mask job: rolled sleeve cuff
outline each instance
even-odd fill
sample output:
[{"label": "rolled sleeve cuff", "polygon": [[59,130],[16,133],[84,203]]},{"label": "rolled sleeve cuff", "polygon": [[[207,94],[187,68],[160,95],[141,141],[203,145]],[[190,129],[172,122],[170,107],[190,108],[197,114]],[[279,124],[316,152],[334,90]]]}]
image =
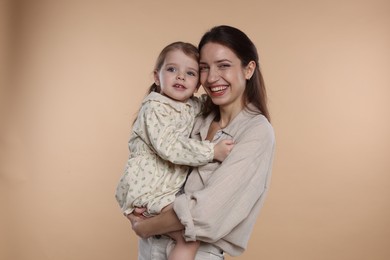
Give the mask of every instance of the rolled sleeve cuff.
[{"label": "rolled sleeve cuff", "polygon": [[184,227],[184,237],[186,241],[195,241],[196,239],[195,229],[192,216],[190,212],[189,203],[187,200],[187,198],[186,194],[182,194],[175,199],[173,206],[173,208],[180,221]]},{"label": "rolled sleeve cuff", "polygon": [[216,143],[209,143],[210,147],[211,147],[210,149],[211,151],[209,157],[209,162],[213,162],[214,160],[215,151],[215,147]]}]

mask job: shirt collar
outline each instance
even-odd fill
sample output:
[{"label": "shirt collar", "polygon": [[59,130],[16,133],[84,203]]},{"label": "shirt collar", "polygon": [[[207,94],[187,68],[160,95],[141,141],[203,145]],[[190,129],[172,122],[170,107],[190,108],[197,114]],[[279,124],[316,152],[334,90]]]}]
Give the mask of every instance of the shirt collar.
[{"label": "shirt collar", "polygon": [[142,104],[149,101],[153,101],[162,102],[160,103],[166,104],[170,106],[174,109],[180,112],[183,108],[184,106],[188,106],[192,107],[194,105],[194,101],[191,98],[186,102],[185,103],[173,100],[172,99],[161,94],[156,92],[152,92],[148,94],[143,101]]},{"label": "shirt collar", "polygon": [[[232,137],[234,137],[237,133],[245,124],[248,120],[260,114],[260,112],[251,112],[254,111],[258,111],[258,109],[252,104],[248,104],[248,106],[240,111],[237,115],[225,128],[221,129],[224,133],[231,136]],[[202,139],[203,140],[207,139],[206,138],[208,133],[209,127],[216,116],[216,112],[212,112],[205,118],[200,127],[199,132]]]}]

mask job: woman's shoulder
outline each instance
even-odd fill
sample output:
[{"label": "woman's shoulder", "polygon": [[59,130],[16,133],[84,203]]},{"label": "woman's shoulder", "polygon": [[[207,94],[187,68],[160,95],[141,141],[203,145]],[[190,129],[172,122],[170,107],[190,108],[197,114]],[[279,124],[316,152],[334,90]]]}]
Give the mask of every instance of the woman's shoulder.
[{"label": "woman's shoulder", "polygon": [[247,108],[244,108],[238,117],[239,124],[244,124],[252,126],[272,127],[268,119],[256,108],[250,104],[249,104]]},{"label": "woman's shoulder", "polygon": [[259,113],[257,114],[253,114],[248,116],[248,122],[253,125],[255,126],[262,127],[271,128],[272,130],[272,126],[271,124],[268,120],[263,114]]},{"label": "woman's shoulder", "polygon": [[237,134],[247,138],[260,138],[262,139],[266,137],[274,140],[274,131],[273,127],[266,117],[262,114],[258,112],[256,113],[250,110],[244,110],[239,119],[236,123]]},{"label": "woman's shoulder", "polygon": [[273,129],[272,125],[271,124],[267,118],[262,114],[260,113],[256,114],[252,114],[250,113],[252,112],[246,112],[251,115],[248,116],[248,120],[249,124],[253,125],[255,127],[267,128],[271,130]]}]

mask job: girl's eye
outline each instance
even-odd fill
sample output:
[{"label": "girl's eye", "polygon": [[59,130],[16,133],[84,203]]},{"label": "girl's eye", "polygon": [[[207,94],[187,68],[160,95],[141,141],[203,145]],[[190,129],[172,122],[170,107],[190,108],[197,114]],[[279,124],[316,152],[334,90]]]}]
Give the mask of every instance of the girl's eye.
[{"label": "girl's eye", "polygon": [[197,74],[195,72],[191,71],[187,72],[188,75],[193,76],[197,76]]},{"label": "girl's eye", "polygon": [[171,72],[175,72],[176,70],[176,68],[174,67],[169,67],[168,66],[167,71]]}]

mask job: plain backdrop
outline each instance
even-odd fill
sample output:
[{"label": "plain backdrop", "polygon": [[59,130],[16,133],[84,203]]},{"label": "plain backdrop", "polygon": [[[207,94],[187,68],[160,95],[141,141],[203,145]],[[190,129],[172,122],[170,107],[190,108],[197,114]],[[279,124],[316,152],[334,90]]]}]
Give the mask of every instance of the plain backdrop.
[{"label": "plain backdrop", "polygon": [[390,260],[390,67],[390,2],[386,0],[333,0],[323,1],[301,0],[214,1],[206,0],[191,1],[73,0],[1,0],[0,13],[0,260],[136,260],[137,240],[128,222],[121,214],[114,197],[115,187],[124,168],[128,154],[127,145],[132,122],[142,99],[152,81],[152,71],[157,54],[166,44],[179,40],[197,44],[202,34],[214,25],[227,24],[240,28],[254,41],[259,50],[261,67],[267,87],[272,121],[276,133],[277,145],[271,188],[245,253],[234,259],[247,260]]}]

